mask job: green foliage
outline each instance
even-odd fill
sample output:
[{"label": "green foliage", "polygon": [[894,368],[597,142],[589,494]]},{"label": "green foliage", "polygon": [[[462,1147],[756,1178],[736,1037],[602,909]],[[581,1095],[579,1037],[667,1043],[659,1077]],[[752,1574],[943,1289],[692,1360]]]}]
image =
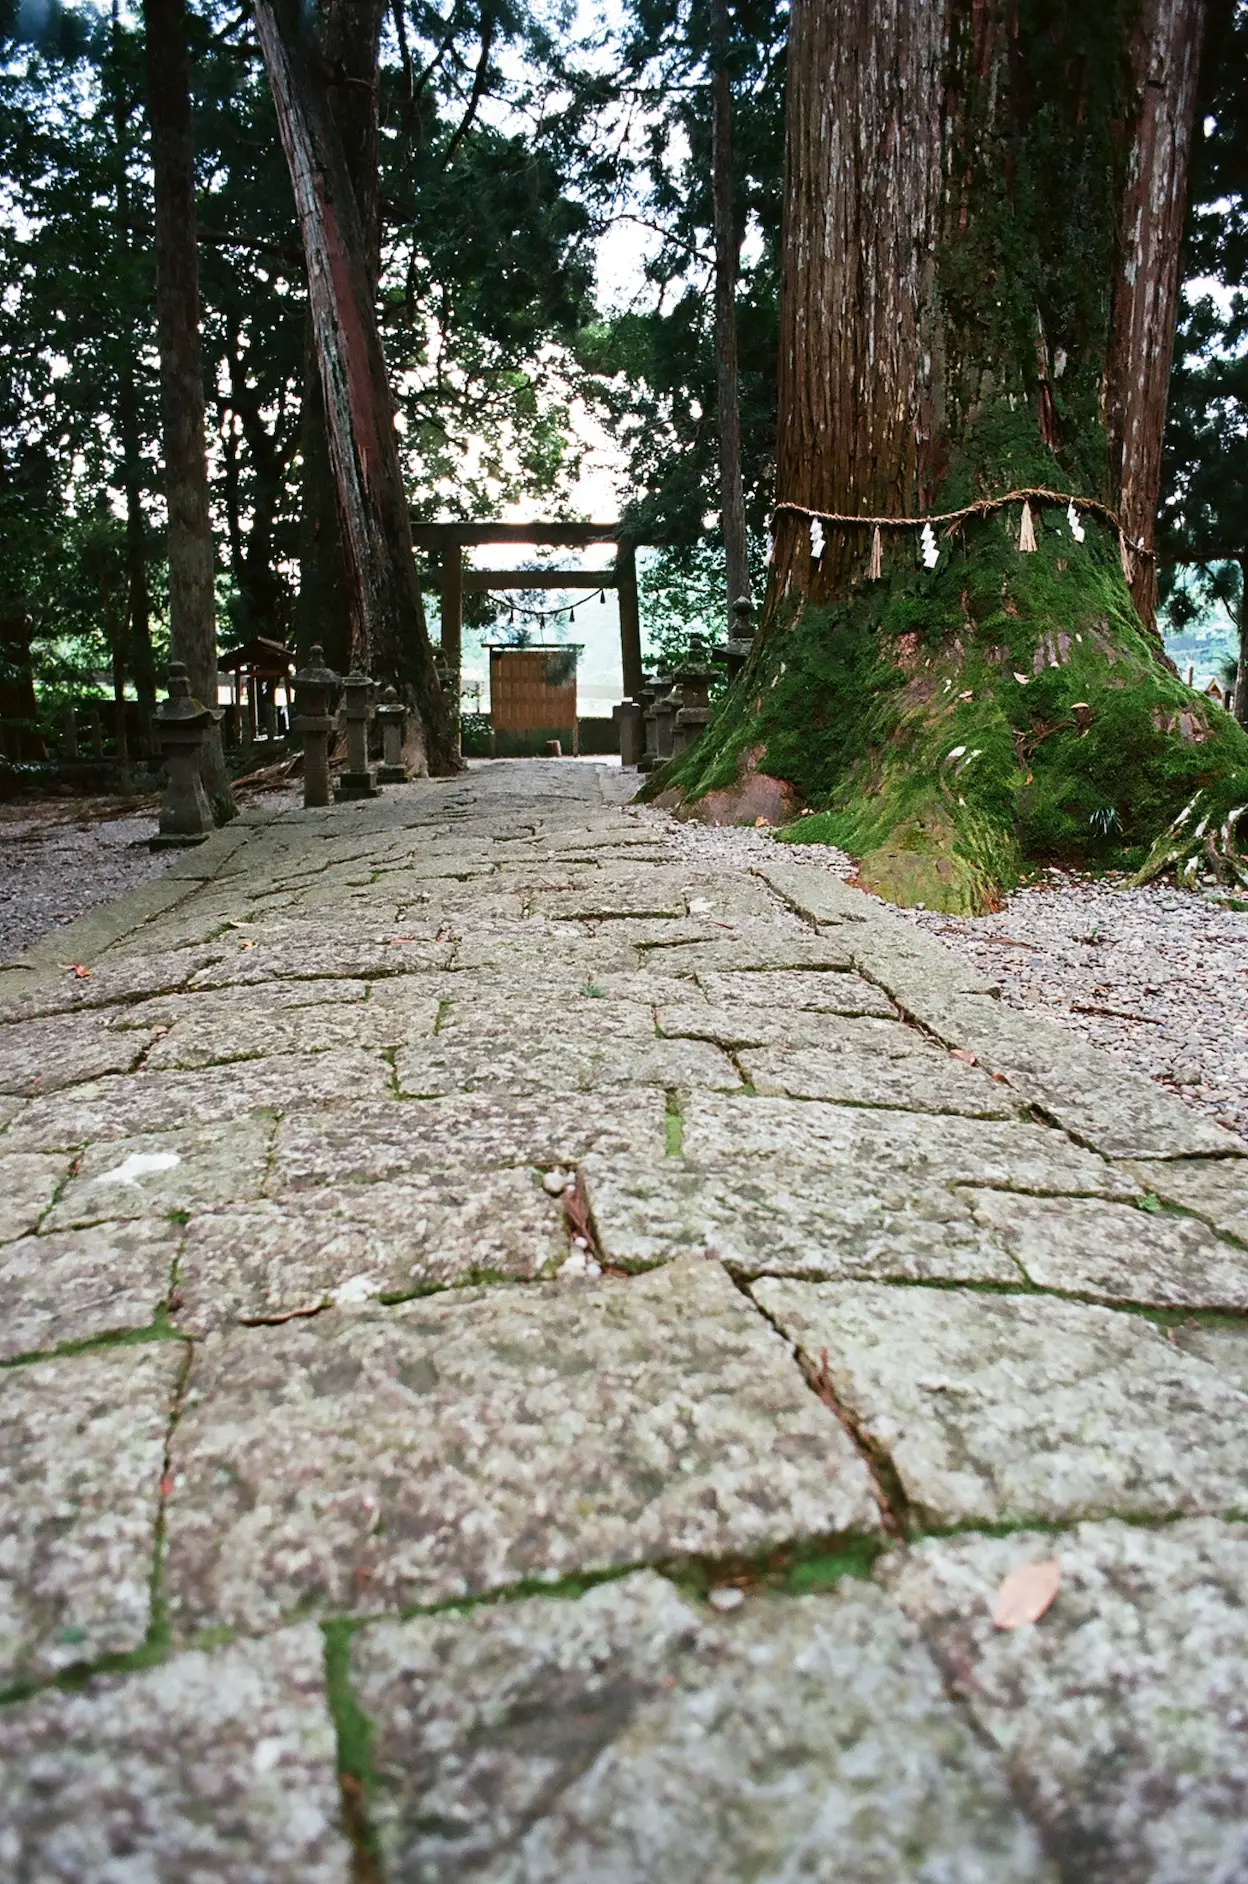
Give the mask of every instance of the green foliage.
[{"label": "green foliage", "polygon": [[837,844],[862,860],[862,879],[898,901],[954,910],[987,908],[1032,862],[1055,860],[1092,867],[1139,865],[1159,833],[1197,792],[1215,782],[1228,801],[1248,799],[1248,738],[1221,709],[1195,695],[1167,670],[1131,607],[1111,533],[1089,522],[1084,544],[1072,540],[1058,512],[1037,519],[1038,552],[1018,553],[1016,513],[970,523],[931,573],[911,565],[909,547],[887,553],[884,583],[861,582],[840,605],[791,613],[774,624],[699,745],[657,783],[679,783],[694,797],[734,783],[748,749],[756,751],[758,769],[790,781],[816,815],[803,817],[781,836]]}]

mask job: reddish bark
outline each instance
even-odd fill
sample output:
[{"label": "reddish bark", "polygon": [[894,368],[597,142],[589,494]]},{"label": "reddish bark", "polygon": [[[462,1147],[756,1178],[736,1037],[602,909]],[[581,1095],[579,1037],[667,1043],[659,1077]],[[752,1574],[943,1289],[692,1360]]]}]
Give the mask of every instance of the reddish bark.
[{"label": "reddish bark", "polygon": [[[213,541],[209,507],[200,340],[195,186],[185,0],[144,0],[155,217],[156,292],[166,488],[172,657],[186,664],[193,694],[213,706],[217,696]],[[201,774],[218,823],[236,814],[225,768],[219,730],[214,725],[202,746]]]},{"label": "reddish bark", "polygon": [[[1120,513],[1130,536],[1151,547],[1159,492],[1162,430],[1177,295],[1179,252],[1205,0],[1146,0],[1137,24],[1105,25],[1094,56],[1079,44],[1077,0],[1044,9],[1016,0],[992,8],[977,0],[794,1],[790,36],[786,208],[783,250],[777,496],[814,509],[884,517],[923,514],[967,440],[971,424],[991,406],[1033,411],[1036,441],[1058,451],[1080,444],[1085,467],[1095,457],[1095,441],[1063,438],[1053,388],[1074,348],[1076,369],[1099,380],[1109,441],[1108,470],[1100,487],[1081,486]],[[1046,334],[1041,310],[1025,299],[1047,266],[1035,219],[1021,240],[1038,242],[1020,266],[1010,244],[1023,230],[1010,200],[1013,154],[1046,109],[1087,164],[1081,185],[1096,196],[1085,204],[1055,191],[1041,218],[1048,231],[1081,214],[1118,230],[1116,258],[1107,235],[1101,324],[1081,312],[1072,336]],[[823,562],[812,566],[807,524],[790,516],[779,521],[769,613],[789,587],[818,601],[838,595],[870,551],[867,531],[830,528]],[[1132,592],[1149,626],[1156,594],[1153,565],[1141,557]],[[1082,98],[1068,96],[1067,81],[1098,91],[1097,118]],[[1111,150],[1123,154],[1116,201]],[[1052,52],[1070,46],[1068,66]]]},{"label": "reddish bark", "polygon": [[458,768],[451,718],[439,684],[425,625],[394,427],[394,415],[373,303],[367,248],[338,136],[307,43],[289,46],[278,29],[271,0],[256,0],[255,16],[292,183],[305,251],[311,312],[349,582],[355,646],[376,677],[402,685],[414,703],[424,727],[429,768],[438,773]]},{"label": "reddish bark", "polygon": [[725,617],[731,633],[731,605],[739,598],[750,594],[750,582],[743,483],[736,312],[736,292],[739,264],[739,240],[735,217],[732,159],[732,92],[728,66],[729,28],[726,0],[713,0],[714,53],[712,75],[712,168],[715,257],[715,318],[717,397],[721,474],[721,524],[724,543],[728,610]]},{"label": "reddish bark", "polygon": [[[1159,498],[1164,422],[1179,290],[1180,244],[1185,214],[1193,125],[1206,18],[1204,0],[1145,0],[1130,44],[1134,126],[1120,216],[1106,382],[1106,410],[1117,502],[1130,542],[1153,548]],[[1154,620],[1157,597],[1156,563],[1149,557],[1138,557],[1131,589],[1144,620]]]}]

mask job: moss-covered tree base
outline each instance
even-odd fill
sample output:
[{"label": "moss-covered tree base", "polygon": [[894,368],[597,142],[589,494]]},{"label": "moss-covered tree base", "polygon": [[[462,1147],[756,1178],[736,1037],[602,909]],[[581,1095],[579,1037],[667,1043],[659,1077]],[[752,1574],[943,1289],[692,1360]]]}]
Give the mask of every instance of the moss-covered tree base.
[{"label": "moss-covered tree base", "polygon": [[969,914],[989,909],[1031,867],[1045,863],[1172,874],[1191,882],[1206,868],[1225,881],[1248,881],[1248,735],[1226,712],[1179,681],[1134,611],[1112,533],[1088,519],[1084,542],[1077,542],[1056,510],[1037,520],[1038,549],[1019,553],[1017,515],[1007,511],[968,523],[960,535],[946,540],[935,572],[900,566],[912,545],[893,550],[881,581],[860,580],[847,598],[826,608],[782,604],[698,745],[647,782],[646,798],[677,788],[689,804],[733,787],[744,768],[782,778],[799,794],[807,813],[779,832],[781,839],[839,845],[859,861],[862,883],[895,903]]}]

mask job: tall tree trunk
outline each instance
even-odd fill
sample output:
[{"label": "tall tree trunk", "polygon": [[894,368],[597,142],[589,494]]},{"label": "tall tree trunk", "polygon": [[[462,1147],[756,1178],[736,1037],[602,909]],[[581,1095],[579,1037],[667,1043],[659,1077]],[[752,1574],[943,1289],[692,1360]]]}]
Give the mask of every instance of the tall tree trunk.
[{"label": "tall tree trunk", "polygon": [[[173,657],[187,666],[192,692],[209,706],[216,706],[217,694],[213,540],[210,520],[200,343],[196,208],[185,0],[144,0],[155,213],[156,289],[168,527],[171,646]],[[219,824],[236,815],[218,727],[212,726],[200,752],[203,782]]]},{"label": "tall tree trunk", "polygon": [[[123,338],[119,359],[117,415],[126,517],[125,526],[127,589],[126,615],[129,625],[124,662],[135,684],[139,705],[139,751],[146,757],[152,750],[152,724],[156,703],[155,662],[151,639],[151,604],[148,571],[147,526],[143,508],[143,472],[136,359],[139,347],[137,333],[129,346]],[[128,264],[132,249],[132,207],[128,174],[130,139],[126,100],[114,74],[112,109],[116,171],[116,215],[118,248]],[[120,12],[118,0],[113,0],[111,28],[114,59],[119,58]]]},{"label": "tall tree trunk", "polygon": [[736,294],[740,249],[734,206],[732,155],[732,98],[729,59],[730,38],[727,0],[712,0],[712,168],[715,257],[715,327],[718,418],[721,476],[721,518],[725,551],[728,621],[731,630],[731,604],[751,593],[743,484],[736,316]]},{"label": "tall tree trunk", "polygon": [[[303,474],[300,539],[301,580],[297,619],[297,643],[304,652],[316,641],[323,646],[329,665],[344,673],[352,663],[350,581],[338,518],[338,505],[314,335],[309,320],[301,427]],[[328,75],[328,108],[341,142],[345,167],[359,215],[371,297],[375,301],[379,269],[380,221],[379,188],[380,139],[378,69],[382,0],[324,0],[319,13],[317,43],[323,67]]]},{"label": "tall tree trunk", "polygon": [[[1138,9],[1088,8],[1084,0],[874,0],[793,0],[790,44],[775,537],[763,635],[718,720],[674,774],[691,799],[755,766],[825,812],[799,827],[860,857],[862,881],[897,900],[947,908],[987,907],[1030,858],[1130,862],[1238,876],[1248,871],[1231,812],[1248,798],[1248,741],[1178,680],[1151,625],[1152,563],[1119,540],[1151,542],[1204,0],[1145,0]],[[937,514],[923,548],[918,522]]]},{"label": "tall tree trunk", "polygon": [[290,47],[279,32],[271,0],[256,0],[255,15],[294,191],[307,262],[309,294],[343,540],[346,549],[355,643],[376,678],[399,685],[415,706],[423,725],[429,770],[441,773],[458,769],[452,720],[440,686],[426,630],[394,426],[394,414],[373,302],[367,244],[347,174],[340,140],[329,113],[311,48],[305,40]]},{"label": "tall tree trunk", "polygon": [[[1181,248],[1206,8],[1195,0],[1143,0],[1130,42],[1131,100],[1135,126],[1119,212],[1106,388],[1111,480],[1128,543],[1153,551],[1159,502],[1165,413],[1178,304]],[[1152,626],[1157,604],[1157,565],[1151,554],[1132,558],[1131,590],[1141,617]]]},{"label": "tall tree trunk", "polygon": [[1239,724],[1248,730],[1248,555],[1238,558],[1241,584],[1239,600],[1237,666],[1234,695],[1234,715]]}]

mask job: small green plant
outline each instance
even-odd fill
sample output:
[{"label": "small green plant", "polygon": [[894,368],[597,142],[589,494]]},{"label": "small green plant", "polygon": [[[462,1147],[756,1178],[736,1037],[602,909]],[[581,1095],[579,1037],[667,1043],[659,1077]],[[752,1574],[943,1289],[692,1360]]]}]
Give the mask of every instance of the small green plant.
[{"label": "small green plant", "polygon": [[1092,811],[1089,817],[1089,824],[1101,839],[1107,838],[1112,832],[1121,830],[1121,824],[1117,810],[1114,806],[1108,805]]}]

